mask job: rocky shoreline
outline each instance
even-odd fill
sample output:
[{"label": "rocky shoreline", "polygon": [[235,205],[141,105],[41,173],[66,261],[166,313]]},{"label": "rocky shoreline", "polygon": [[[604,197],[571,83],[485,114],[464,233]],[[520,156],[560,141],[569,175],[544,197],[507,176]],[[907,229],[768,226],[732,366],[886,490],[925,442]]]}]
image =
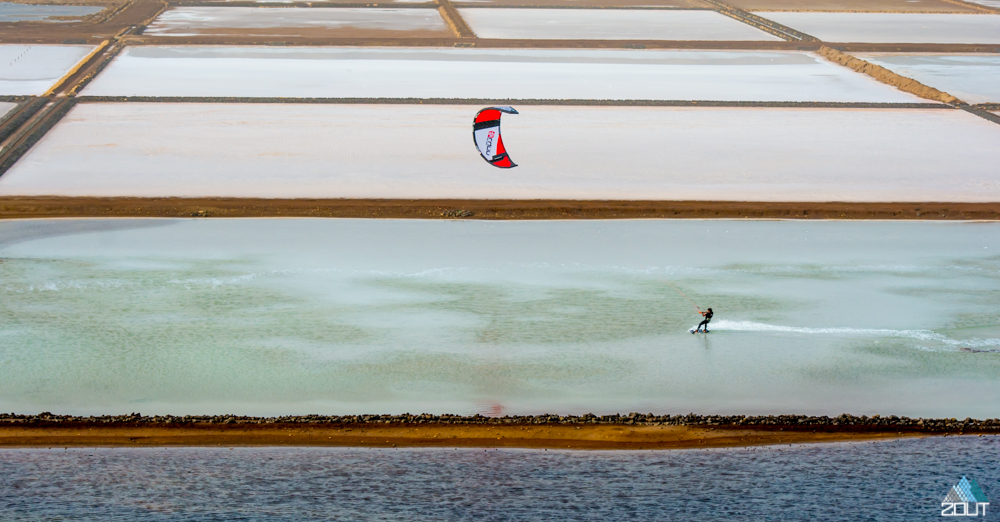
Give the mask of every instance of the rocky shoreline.
[{"label": "rocky shoreline", "polygon": [[744,416],[700,415],[660,415],[635,413],[607,415],[552,415],[487,417],[482,415],[467,416],[446,414],[358,415],[329,416],[316,414],[299,416],[261,417],[229,415],[201,416],[186,415],[182,416],[164,415],[145,416],[139,413],[125,415],[87,416],[58,415],[45,412],[36,415],[16,414],[0,414],[0,426],[109,425],[128,426],[261,425],[415,425],[424,424],[447,425],[519,426],[572,425],[669,426],[703,427],[765,430],[774,429],[795,429],[839,431],[870,431],[899,430],[938,433],[1000,433],[1000,419],[932,419],[891,416],[857,416],[845,414],[836,417],[792,415]]}]

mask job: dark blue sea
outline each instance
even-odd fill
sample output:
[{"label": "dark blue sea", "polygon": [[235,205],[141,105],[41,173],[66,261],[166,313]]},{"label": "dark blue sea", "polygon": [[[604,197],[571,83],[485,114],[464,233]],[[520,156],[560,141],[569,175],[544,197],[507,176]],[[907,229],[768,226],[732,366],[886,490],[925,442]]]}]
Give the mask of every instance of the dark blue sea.
[{"label": "dark blue sea", "polygon": [[901,521],[941,520],[941,501],[963,475],[976,480],[992,501],[987,516],[960,520],[1000,520],[1000,436],[964,437],[879,442],[727,449],[655,451],[574,451],[491,449],[288,448],[284,447],[0,449],[0,521],[169,521],[428,520],[525,521],[529,520],[802,521],[842,520]]}]

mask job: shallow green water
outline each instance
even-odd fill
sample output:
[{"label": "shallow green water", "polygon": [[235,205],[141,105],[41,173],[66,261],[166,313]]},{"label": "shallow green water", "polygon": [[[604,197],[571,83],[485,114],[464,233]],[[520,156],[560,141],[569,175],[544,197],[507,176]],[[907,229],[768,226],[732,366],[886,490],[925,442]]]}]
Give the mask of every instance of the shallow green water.
[{"label": "shallow green water", "polygon": [[[1000,398],[1000,223],[701,221],[619,221],[519,222],[352,220],[211,220],[72,220],[0,222],[0,411],[80,413],[233,413],[260,414],[400,412],[502,413],[649,411],[669,413],[877,413],[917,416],[996,417]],[[690,300],[717,313],[709,335],[688,334],[698,317]]]}]

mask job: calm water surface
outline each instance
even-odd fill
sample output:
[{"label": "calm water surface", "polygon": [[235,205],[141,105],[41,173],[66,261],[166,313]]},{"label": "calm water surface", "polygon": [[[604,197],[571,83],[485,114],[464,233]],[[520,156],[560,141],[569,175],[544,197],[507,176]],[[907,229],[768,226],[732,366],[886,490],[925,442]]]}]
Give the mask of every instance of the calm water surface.
[{"label": "calm water surface", "polygon": [[193,521],[198,520],[665,520],[675,521],[742,520],[752,521],[829,520],[916,521],[940,520],[941,500],[963,475],[976,479],[991,502],[986,520],[1000,520],[996,504],[1000,489],[1000,438],[990,436],[748,449],[617,452],[459,449],[214,448],[23,449],[0,451],[0,518],[6,521],[61,520]]},{"label": "calm water surface", "polygon": [[[651,221],[520,222],[284,219],[138,220],[0,221],[0,411],[78,413],[264,414],[449,412],[572,413],[648,412],[862,414],[991,418],[1000,415],[1000,223],[907,222]],[[695,305],[717,311],[710,335],[688,334],[698,318]]]}]

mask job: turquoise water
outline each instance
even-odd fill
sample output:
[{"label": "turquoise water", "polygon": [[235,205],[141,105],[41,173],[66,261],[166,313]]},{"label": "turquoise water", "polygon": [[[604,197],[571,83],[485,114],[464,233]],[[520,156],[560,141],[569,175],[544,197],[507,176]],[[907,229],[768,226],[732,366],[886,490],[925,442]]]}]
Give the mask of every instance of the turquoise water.
[{"label": "turquoise water", "polygon": [[[0,411],[76,413],[269,414],[342,413],[584,413],[588,412],[881,414],[988,418],[1000,413],[1000,224],[920,222],[623,221],[524,222],[258,219],[127,220],[0,221]],[[687,333],[698,320],[695,305],[717,312],[709,335]]]}]

